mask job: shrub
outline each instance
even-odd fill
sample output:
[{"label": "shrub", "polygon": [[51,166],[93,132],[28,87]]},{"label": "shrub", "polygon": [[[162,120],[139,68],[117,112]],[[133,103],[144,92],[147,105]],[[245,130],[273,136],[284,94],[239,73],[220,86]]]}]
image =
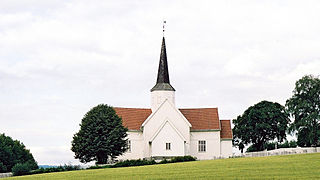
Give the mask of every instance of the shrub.
[{"label": "shrub", "polygon": [[[297,147],[297,142],[294,140],[289,141],[289,143],[286,139],[286,141],[280,144],[277,144],[277,148],[293,148]],[[274,150],[275,148],[276,143],[274,142],[269,142],[265,144],[264,147],[268,150]],[[247,152],[252,152],[259,151],[256,148],[251,145],[251,147],[250,145],[246,151]]]},{"label": "shrub", "polygon": [[[140,160],[142,159],[134,160],[127,160],[120,162],[117,163],[113,165],[107,166],[108,169],[109,168],[125,167],[136,166],[140,166],[147,165],[160,164],[173,163],[180,162],[193,161],[197,160],[193,157],[191,156],[177,156],[179,157],[174,157],[170,160],[167,160],[165,159],[159,162],[160,163],[155,162],[155,160]],[[92,167],[88,168],[90,169],[98,169],[97,165]],[[102,167],[102,168],[106,168],[107,167]]]},{"label": "shrub", "polygon": [[4,173],[7,172],[7,169],[5,165],[1,162],[0,163],[0,173]]},{"label": "shrub", "polygon": [[248,147],[246,151],[247,152],[253,152],[258,151],[256,148],[251,145],[251,146]]},{"label": "shrub", "polygon": [[[265,145],[267,149],[267,150],[271,150],[275,149],[276,144],[273,142],[272,143],[268,143]],[[279,145],[278,144],[278,146],[279,146]]]},{"label": "shrub", "polygon": [[19,163],[15,164],[12,168],[12,172],[14,176],[17,176],[29,174],[31,170],[31,167],[29,163]]},{"label": "shrub", "polygon": [[297,146],[297,141],[293,140],[289,142],[289,147],[292,148],[296,148]]},{"label": "shrub", "polygon": [[191,161],[195,161],[196,159],[194,157],[190,156],[177,156],[179,157],[175,157],[170,160],[170,162],[174,163],[177,162],[182,162]]},{"label": "shrub", "polygon": [[100,169],[105,168],[109,168],[113,165],[111,165],[97,166],[98,165],[94,166],[91,166],[85,169]]},{"label": "shrub", "polygon": [[152,161],[137,159],[139,160],[127,160],[120,162],[117,163],[111,166],[112,168],[121,167],[137,166],[150,165],[155,164],[157,163],[153,160],[150,160]]},{"label": "shrub", "polygon": [[57,167],[43,168],[38,169],[30,172],[29,174],[39,174],[46,173],[57,172],[68,171],[79,170],[82,168],[78,165],[68,165],[64,164],[66,165],[62,166],[61,165]]},{"label": "shrub", "polygon": [[93,169],[110,168],[126,167],[135,166],[140,166],[147,165],[160,164],[173,163],[180,162],[195,161],[196,159],[195,157],[189,156],[177,156],[179,157],[174,157],[170,160],[165,159],[159,162],[160,163],[155,162],[155,160],[143,160],[139,159],[135,160],[127,160],[119,162],[113,165],[97,166],[92,166],[86,169]]},{"label": "shrub", "polygon": [[166,159],[163,160],[158,163],[161,164],[165,164],[171,162]]}]

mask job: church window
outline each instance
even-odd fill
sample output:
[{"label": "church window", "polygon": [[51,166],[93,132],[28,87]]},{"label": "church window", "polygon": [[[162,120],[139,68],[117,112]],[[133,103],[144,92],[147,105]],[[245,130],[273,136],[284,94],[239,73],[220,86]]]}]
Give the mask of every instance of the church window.
[{"label": "church window", "polygon": [[166,143],[166,150],[171,150],[171,143]]},{"label": "church window", "polygon": [[130,154],[131,150],[131,140],[128,140],[127,143],[127,152],[129,152]]},{"label": "church window", "polygon": [[201,152],[206,152],[206,141],[202,140],[199,140],[198,143],[198,151]]}]

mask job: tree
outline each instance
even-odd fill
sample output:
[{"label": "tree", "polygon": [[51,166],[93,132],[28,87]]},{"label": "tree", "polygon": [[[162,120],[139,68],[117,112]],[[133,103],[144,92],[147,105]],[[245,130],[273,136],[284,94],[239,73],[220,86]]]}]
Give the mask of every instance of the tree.
[{"label": "tree", "polygon": [[81,163],[86,163],[95,160],[97,164],[105,164],[108,162],[108,158],[112,160],[126,151],[127,147],[127,143],[126,139],[127,133],[127,128],[123,127],[121,118],[117,116],[116,111],[110,106],[102,104],[92,108],[90,111],[86,113],[80,125],[80,130],[73,137],[72,146],[71,150],[75,153],[75,158],[79,159]]},{"label": "tree", "polygon": [[291,128],[292,131],[297,131],[298,139],[298,146],[320,146],[320,79],[311,75],[304,76],[295,83],[295,88],[293,91],[293,96],[287,100],[286,105],[287,110],[294,119]]},{"label": "tree", "polygon": [[289,121],[288,115],[285,111],[284,107],[277,103],[270,102],[266,101],[261,101],[253,106],[249,107],[242,115],[233,120],[234,127],[233,130],[233,134],[234,144],[240,148],[239,144],[247,145],[252,143],[252,148],[258,151],[264,150],[267,142],[276,138],[281,142],[286,138],[286,131],[288,127]]},{"label": "tree", "polygon": [[[295,140],[291,140],[290,142],[286,140],[283,143],[279,144],[276,142],[268,142],[265,144],[265,148],[268,150],[273,150],[277,148],[275,147],[280,148],[296,148],[297,146],[297,142]],[[252,152],[257,151],[253,146],[252,148],[252,145],[248,147],[246,152]]]},{"label": "tree", "polygon": [[39,168],[38,167],[37,162],[35,161],[33,156],[30,152],[24,145],[24,144],[17,140],[13,140],[11,137],[7,136],[4,134],[0,134],[0,172],[11,172],[13,166],[19,163],[27,163],[31,170]]}]

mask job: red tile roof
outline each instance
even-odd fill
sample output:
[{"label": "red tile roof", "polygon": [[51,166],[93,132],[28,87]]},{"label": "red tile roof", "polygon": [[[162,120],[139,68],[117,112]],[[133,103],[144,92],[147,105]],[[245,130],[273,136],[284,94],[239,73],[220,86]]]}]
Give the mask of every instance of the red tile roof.
[{"label": "red tile roof", "polygon": [[232,139],[232,135],[231,124],[230,120],[220,120],[221,124],[220,138],[223,139]]},{"label": "red tile roof", "polygon": [[140,130],[140,128],[142,124],[148,117],[151,113],[151,109],[135,108],[126,108],[114,107],[115,110],[118,116],[122,118],[123,125],[126,127],[130,130]]},{"label": "red tile roof", "polygon": [[180,111],[186,118],[190,123],[192,126],[191,130],[219,129],[220,129],[220,126],[218,114],[218,109],[216,108],[196,108],[194,109],[179,109]]},{"label": "red tile roof", "polygon": [[[210,130],[214,129],[218,130],[220,129],[220,125],[218,113],[218,108],[196,108],[194,109],[179,109],[180,111],[190,123],[192,126],[191,130]],[[149,117],[151,113],[151,109],[135,108],[126,108],[114,107],[115,110],[118,116],[122,118],[123,124],[126,127],[130,130],[139,130],[144,121]],[[232,138],[231,127],[229,120],[221,120],[221,138]]]}]

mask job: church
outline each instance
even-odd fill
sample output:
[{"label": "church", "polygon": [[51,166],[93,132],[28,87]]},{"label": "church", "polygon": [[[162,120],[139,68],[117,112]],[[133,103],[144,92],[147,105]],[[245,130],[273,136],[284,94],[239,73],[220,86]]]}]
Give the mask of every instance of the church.
[{"label": "church", "polygon": [[123,125],[128,128],[128,150],[121,156],[117,159],[138,159],[149,158],[158,159],[190,155],[200,160],[220,158],[226,158],[232,155],[232,133],[230,120],[219,120],[218,108],[196,108],[180,109],[175,106],[175,90],[170,83],[169,77],[165,38],[163,37],[162,42],[159,65],[156,84],[151,90],[151,108],[134,108],[114,107],[118,116],[122,118]]}]

